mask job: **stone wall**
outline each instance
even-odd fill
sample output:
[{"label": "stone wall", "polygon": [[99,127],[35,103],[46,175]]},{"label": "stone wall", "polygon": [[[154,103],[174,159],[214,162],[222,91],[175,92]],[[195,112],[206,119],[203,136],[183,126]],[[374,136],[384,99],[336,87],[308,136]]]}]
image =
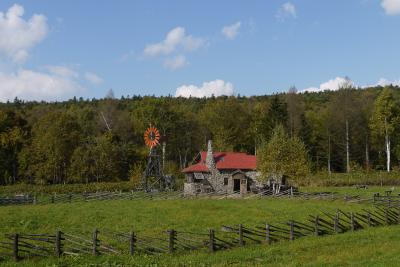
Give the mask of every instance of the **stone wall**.
[{"label": "stone wall", "polygon": [[[210,172],[211,173],[203,173],[187,174],[187,182],[184,186],[184,194],[190,195],[193,194],[207,192],[211,190],[215,192],[233,192],[233,186],[232,175],[236,170],[227,170],[219,171],[216,167],[213,155],[212,142],[213,141],[209,140],[206,158],[206,165]],[[259,172],[255,171],[245,171],[244,173],[250,188],[250,189],[258,187],[262,187],[262,183],[257,180],[260,174]],[[224,185],[224,181],[226,177],[228,180],[228,185]],[[199,180],[193,179],[197,177],[204,177],[204,179]]]},{"label": "stone wall", "polygon": [[[204,174],[205,180],[198,180],[198,182],[186,182],[184,185],[184,195],[191,195],[210,192],[208,191],[212,190],[214,192],[222,192],[233,193],[233,183],[232,174],[237,170],[221,171],[216,170],[211,174]],[[260,173],[256,171],[246,171],[244,173],[246,178],[249,185],[250,191],[263,187],[263,183],[262,183],[257,180],[260,175]],[[228,185],[224,185],[224,181],[226,177],[228,180]]]}]

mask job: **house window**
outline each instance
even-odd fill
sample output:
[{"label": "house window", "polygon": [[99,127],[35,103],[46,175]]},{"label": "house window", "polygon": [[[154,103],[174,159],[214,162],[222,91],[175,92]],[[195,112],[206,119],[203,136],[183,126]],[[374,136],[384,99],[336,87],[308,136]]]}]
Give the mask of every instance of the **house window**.
[{"label": "house window", "polygon": [[228,178],[224,178],[224,185],[228,185]]}]

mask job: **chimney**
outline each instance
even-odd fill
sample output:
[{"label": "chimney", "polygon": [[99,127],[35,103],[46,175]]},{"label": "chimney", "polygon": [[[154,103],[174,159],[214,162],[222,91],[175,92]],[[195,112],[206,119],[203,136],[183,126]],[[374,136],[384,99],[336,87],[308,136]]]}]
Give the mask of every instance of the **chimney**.
[{"label": "chimney", "polygon": [[212,140],[208,140],[208,146],[206,158],[206,165],[209,169],[211,172],[214,168],[215,170],[215,163],[213,155],[212,142]]}]

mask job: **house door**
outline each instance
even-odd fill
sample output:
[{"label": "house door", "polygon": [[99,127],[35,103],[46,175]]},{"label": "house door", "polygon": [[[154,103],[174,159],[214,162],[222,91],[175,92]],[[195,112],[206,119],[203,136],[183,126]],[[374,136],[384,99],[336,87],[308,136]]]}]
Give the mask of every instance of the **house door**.
[{"label": "house door", "polygon": [[239,192],[240,190],[240,183],[241,179],[233,179],[234,184],[233,191],[235,192]]}]

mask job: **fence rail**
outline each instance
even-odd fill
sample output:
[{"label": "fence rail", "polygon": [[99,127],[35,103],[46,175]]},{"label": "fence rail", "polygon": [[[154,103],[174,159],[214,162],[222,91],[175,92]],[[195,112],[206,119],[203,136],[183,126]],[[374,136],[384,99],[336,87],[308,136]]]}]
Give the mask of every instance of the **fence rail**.
[{"label": "fence rail", "polygon": [[242,195],[237,192],[230,193],[224,192],[213,192],[191,196],[185,196],[182,191],[156,192],[151,192],[147,193],[138,191],[124,192],[100,192],[75,194],[55,194],[37,197],[36,195],[0,197],[0,206],[17,205],[28,205],[43,204],[66,203],[100,201],[117,200],[165,200],[201,198],[223,199],[234,198],[252,199],[261,198],[297,198],[307,200],[343,200],[350,203],[366,203],[396,207],[400,206],[400,195],[381,195],[377,193],[370,197],[362,197],[359,195],[341,195],[337,193],[329,192],[315,192],[311,193],[294,191],[290,187],[288,190],[282,191],[277,194],[272,193],[272,191],[268,190],[261,191],[255,194],[248,194]]}]

